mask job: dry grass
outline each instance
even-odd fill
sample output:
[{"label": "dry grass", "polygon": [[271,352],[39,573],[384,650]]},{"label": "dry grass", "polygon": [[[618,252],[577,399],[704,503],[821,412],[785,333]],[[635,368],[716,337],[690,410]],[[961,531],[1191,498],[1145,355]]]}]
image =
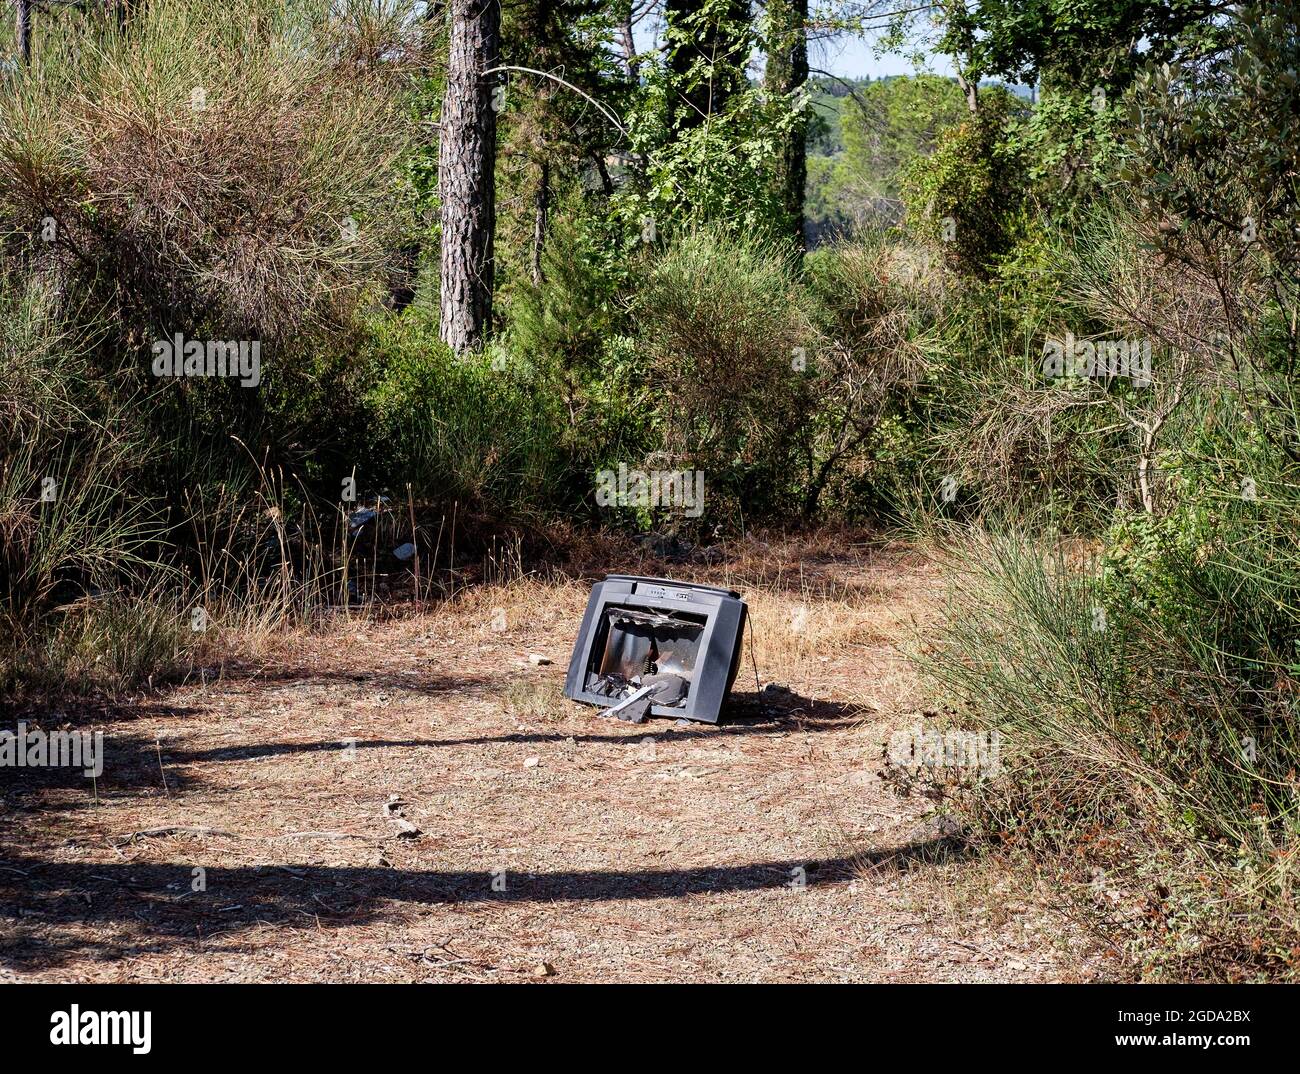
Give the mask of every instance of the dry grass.
[{"label": "dry grass", "polygon": [[[617,559],[617,569],[679,575],[740,588],[751,602],[759,678],[789,685],[791,693],[755,693],[748,663],[722,726],[624,725],[561,699],[564,668],[588,587],[570,578],[529,576],[466,589],[439,605],[385,622],[357,619],[287,640],[277,655],[210,680],[95,712],[29,712],[25,718],[104,727],[108,740],[107,770],[94,789],[78,774],[5,770],[0,974],[19,979],[96,981],[223,980],[531,980],[545,962],[559,981],[1070,980],[1093,972],[1077,948],[1053,946],[1062,925],[1039,912],[1001,913],[996,873],[934,849],[923,800],[896,797],[876,775],[883,741],[921,702],[897,644],[935,613],[940,585],[931,569],[907,549],[878,547],[847,533],[808,542],[750,541],[709,569]],[[419,837],[403,836],[384,808],[392,799]],[[534,668],[530,652],[555,660]],[[781,640],[796,615],[804,626]]]},{"label": "dry grass", "polygon": [[[390,221],[388,180],[411,132],[395,82],[421,66],[417,24],[402,17],[403,0],[387,6],[389,19],[351,19],[339,5],[253,2],[221,6],[186,0],[156,0],[133,14],[131,34],[51,36],[0,106],[0,214],[30,220],[53,214],[59,221],[58,257],[70,267],[112,269],[116,287],[163,322],[152,327],[196,334],[207,317],[227,336],[254,339],[289,338],[306,327],[331,323],[339,308],[378,277]],[[366,222],[354,237],[340,228],[348,218]]]}]

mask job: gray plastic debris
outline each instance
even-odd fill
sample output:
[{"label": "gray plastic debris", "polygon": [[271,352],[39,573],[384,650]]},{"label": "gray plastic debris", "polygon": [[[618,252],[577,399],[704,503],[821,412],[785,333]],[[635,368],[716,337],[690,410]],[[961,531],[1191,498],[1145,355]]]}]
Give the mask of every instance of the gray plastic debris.
[{"label": "gray plastic debris", "polygon": [[412,559],[415,554],[416,549],[414,543],[408,542],[399,546],[393,550],[393,555],[400,561],[404,562]]},{"label": "gray plastic debris", "polygon": [[376,499],[376,508],[360,508],[348,514],[348,522],[351,536],[355,536],[367,524],[375,520],[378,509],[389,504],[389,497],[381,496]]},{"label": "gray plastic debris", "polygon": [[629,722],[640,723],[645,719],[651,704],[651,695],[654,690],[654,686],[643,686],[633,692],[626,698],[605,711],[602,715],[609,716],[616,716],[621,720]]},{"label": "gray plastic debris", "polygon": [[689,688],[689,681],[678,675],[669,672],[646,676],[642,681],[642,685],[623,700],[605,711],[604,715],[615,715],[622,721],[639,723],[646,719],[652,704],[674,705],[684,696]]}]

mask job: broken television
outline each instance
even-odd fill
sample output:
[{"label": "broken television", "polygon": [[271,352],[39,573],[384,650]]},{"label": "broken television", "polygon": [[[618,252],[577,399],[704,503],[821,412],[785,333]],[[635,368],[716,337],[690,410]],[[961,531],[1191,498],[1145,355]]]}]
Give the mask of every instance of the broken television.
[{"label": "broken television", "polygon": [[572,699],[604,707],[609,714],[636,723],[652,715],[717,722],[738,670],[747,607],[735,591],[662,579],[612,575],[594,587],[571,660],[565,692]]}]

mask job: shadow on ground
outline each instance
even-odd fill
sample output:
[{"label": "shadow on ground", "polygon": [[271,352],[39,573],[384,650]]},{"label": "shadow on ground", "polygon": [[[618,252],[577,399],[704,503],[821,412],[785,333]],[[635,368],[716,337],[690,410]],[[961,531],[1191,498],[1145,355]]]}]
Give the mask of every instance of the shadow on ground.
[{"label": "shadow on ground", "polygon": [[694,723],[680,728],[670,719],[652,719],[640,724],[621,723],[613,718],[603,720],[595,708],[586,709],[594,727],[609,727],[609,732],[574,733],[570,730],[551,732],[514,732],[502,735],[444,738],[370,739],[254,743],[201,750],[163,749],[166,762],[179,764],[238,761],[302,753],[337,752],[346,745],[354,749],[430,749],[499,744],[540,744],[561,742],[622,744],[649,735],[688,740],[744,735],[773,735],[792,731],[811,732],[836,730],[863,718],[862,707],[832,701],[808,699],[791,692],[783,692],[775,702],[767,694],[734,695],[719,726]]},{"label": "shadow on ground", "polygon": [[936,840],[822,860],[780,860],[741,865],[654,870],[505,873],[503,890],[498,876],[488,871],[412,871],[381,867],[267,866],[206,869],[206,891],[192,893],[193,865],[134,863],[102,864],[47,863],[25,855],[10,857],[0,869],[0,913],[10,919],[0,946],[0,965],[30,973],[55,967],[75,957],[112,961],[202,943],[220,936],[224,944],[245,930],[261,926],[339,927],[366,924],[393,910],[392,903],[423,904],[595,902],[673,898],[789,888],[803,884],[810,888],[846,881],[866,868],[889,867],[905,870],[929,863],[950,852],[950,840]]},{"label": "shadow on ground", "polygon": [[[96,798],[128,794],[165,796],[181,794],[195,785],[197,779],[191,774],[164,767],[168,754],[167,744],[151,736],[116,729],[109,725],[98,725],[104,729],[101,745],[79,755],[80,765],[51,764],[32,767],[0,764],[0,800],[18,808],[44,808],[54,795],[58,797],[58,808],[64,809],[93,804]],[[28,723],[27,733],[59,731],[57,725]],[[84,773],[93,756],[100,761],[100,770],[93,779]],[[14,726],[0,728],[14,733]]]},{"label": "shadow on ground", "polygon": [[[167,835],[181,860],[167,863],[51,861],[29,842],[20,846],[0,828],[0,965],[28,973],[58,967],[72,960],[116,961],[175,949],[234,950],[253,940],[245,935],[263,926],[312,928],[364,924],[414,904],[598,902],[665,899],[786,888],[804,881],[810,887],[843,881],[866,867],[909,867],[934,859],[947,845],[942,839],[816,861],[777,860],[690,868],[507,874],[504,890],[494,890],[491,871],[406,870],[383,866],[205,866],[206,891],[191,891],[195,865],[221,859],[222,833]],[[628,743],[648,734],[719,741],[730,735],[760,735],[840,729],[863,716],[859,707],[811,699],[786,691],[735,694],[721,725],[680,727],[661,719],[633,726],[591,715],[592,733],[573,735],[570,730],[457,738],[357,740],[356,749],[414,749],[560,741]],[[340,741],[252,743],[197,750],[139,733],[128,709],[115,728],[114,711],[100,711],[94,721],[105,730],[105,772],[98,785],[101,794],[178,799],[205,781],[202,765],[340,749]],[[20,815],[67,812],[90,804],[89,781],[78,769],[0,769],[4,809]],[[383,683],[428,694],[481,686],[434,676],[428,680],[351,675],[338,678],[369,685]],[[202,718],[202,711],[162,710],[164,715]],[[278,681],[297,681],[291,668]],[[49,712],[50,725],[67,714]]]}]

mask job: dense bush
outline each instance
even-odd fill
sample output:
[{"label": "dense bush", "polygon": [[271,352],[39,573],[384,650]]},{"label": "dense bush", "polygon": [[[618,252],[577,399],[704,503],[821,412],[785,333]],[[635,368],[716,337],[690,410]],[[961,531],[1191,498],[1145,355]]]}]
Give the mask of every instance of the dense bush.
[{"label": "dense bush", "polygon": [[[284,5],[259,0],[217,7],[188,0],[164,0],[139,7],[124,29],[98,17],[69,22],[43,36],[32,65],[12,77],[0,99],[0,222],[11,272],[42,272],[60,292],[79,295],[97,326],[101,365],[119,369],[145,394],[159,396],[157,410],[167,440],[178,432],[230,479],[236,476],[222,461],[232,433],[290,465],[316,452],[322,415],[351,394],[342,370],[354,308],[382,290],[392,244],[407,221],[398,168],[412,130],[403,91],[419,58],[420,40],[395,5],[352,6],[341,14],[322,2]],[[261,348],[263,390],[249,391],[221,377],[162,383],[150,377],[152,342],[179,334],[186,339],[252,341]]]},{"label": "dense bush", "polygon": [[[1295,24],[1249,8],[1228,27],[1236,46],[1187,67],[1153,68],[1139,86],[1128,172],[1138,203],[1093,207],[1053,258],[1068,320],[1078,333],[1144,338],[1153,350],[1151,384],[1065,381],[1057,386],[1088,419],[1076,428],[1115,474],[1103,510],[1052,518],[1057,530],[1014,529],[1001,537],[979,534],[953,558],[954,605],[922,663],[951,700],[955,718],[1003,733],[1003,774],[969,794],[973,815],[990,839],[1052,855],[1096,894],[1103,928],[1127,939],[1139,973],[1176,979],[1296,977],[1300,932],[1294,876],[1300,763],[1296,679],[1300,671],[1300,552],[1294,522],[1300,510],[1300,414],[1294,377],[1297,246],[1292,217],[1294,142],[1275,98],[1259,98],[1295,64]],[[1027,382],[998,408],[1010,414],[1030,408],[1034,390]],[[1085,543],[1060,541],[1059,529],[1090,517]]]},{"label": "dense bush", "polygon": [[457,360],[437,337],[437,327],[418,315],[376,322],[370,344],[374,379],[364,398],[368,419],[364,435],[367,457],[363,473],[366,483],[403,491],[408,483],[418,499],[506,511],[550,512],[561,507],[553,498],[563,490],[559,416],[546,394],[536,391],[528,371],[509,366],[499,352]]},{"label": "dense bush", "polygon": [[[90,591],[98,597],[73,615],[76,635],[104,632],[104,614],[122,604],[113,595],[148,573],[164,529],[161,504],[150,495],[146,477],[149,457],[157,451],[139,398],[121,390],[121,371],[96,369],[92,360],[96,339],[79,319],[85,309],[68,309],[45,280],[35,276],[25,281],[0,281],[0,689],[7,689],[19,672],[48,668],[57,681],[71,657],[67,616],[58,607]],[[115,643],[122,652],[135,648],[151,673],[153,646],[129,629],[121,629]],[[131,668],[111,659],[95,666],[93,646],[82,667],[112,681],[120,670],[129,681]]]},{"label": "dense bush", "polygon": [[813,396],[819,401],[807,424],[809,472],[802,485],[804,520],[821,515],[872,520],[894,515],[924,481],[925,410],[945,348],[945,292],[943,278],[923,252],[869,233],[856,242],[826,249],[808,258],[808,279],[821,336],[811,368]]},{"label": "dense bush", "polygon": [[[86,281],[106,287],[146,329],[197,333],[209,324],[223,337],[288,338],[314,323],[335,321],[348,298],[375,278],[396,219],[388,188],[391,167],[403,149],[407,125],[391,85],[414,58],[402,38],[366,40],[358,27],[326,18],[326,6],[247,3],[215,7],[186,0],[160,0],[133,13],[128,34],[110,28],[43,41],[34,66],[4,97],[0,142],[0,206],[15,232],[40,235],[40,221],[52,216],[55,233],[33,250]],[[388,52],[392,63],[373,62]]]},{"label": "dense bush", "polygon": [[651,383],[659,395],[654,419],[661,430],[662,451],[676,463],[664,468],[695,467],[705,470],[708,489],[758,512],[789,512],[803,467],[801,433],[813,403],[806,361],[815,338],[808,295],[796,280],[794,256],[772,244],[747,242],[720,232],[701,231],[677,243],[654,265],[636,297],[637,344],[648,355]]},{"label": "dense bush", "polygon": [[[163,670],[195,644],[182,613],[198,595],[237,607],[290,557],[286,518],[323,489],[337,496],[339,472],[359,463],[364,436],[361,310],[384,294],[391,245],[406,220],[400,159],[413,129],[406,101],[410,79],[423,65],[420,28],[401,4],[247,3],[217,7],[188,0],[163,0],[136,7],[123,25],[97,11],[47,15],[31,65],[6,72],[0,97],[0,298],[4,359],[1,365],[0,598],[6,636],[4,681],[21,675],[86,681],[85,668],[109,686]],[[177,334],[188,340],[253,340],[262,348],[262,382],[252,391],[226,378],[160,379],[152,375],[153,341]],[[216,591],[207,568],[216,554],[239,566]],[[225,529],[233,515],[205,512],[242,495],[242,522]],[[262,515],[250,510],[274,471],[277,490]]]},{"label": "dense bush", "polygon": [[[1189,551],[1172,529],[1156,534],[1120,525],[1105,565],[1090,567],[1063,547],[1045,553],[1037,535],[989,535],[967,543],[953,566],[952,601],[945,622],[921,658],[922,667],[944,691],[959,722],[1001,735],[1000,776],[964,792],[976,829],[996,844],[1058,861],[1082,889],[1108,892],[1101,911],[1107,931],[1126,940],[1140,967],[1153,976],[1183,979],[1288,975],[1297,973],[1294,952],[1300,937],[1289,858],[1295,847],[1295,775],[1300,758],[1291,668],[1260,632],[1242,647],[1232,613],[1260,619],[1256,598],[1294,600],[1295,570],[1244,591],[1238,583],[1252,571],[1229,547]],[[1211,614],[1189,614],[1199,600],[1213,603]]]},{"label": "dense bush", "polygon": [[961,123],[943,130],[933,154],[913,160],[904,173],[902,196],[907,209],[906,222],[916,234],[941,248],[948,263],[960,273],[983,278],[992,272],[998,259],[1012,250],[1021,222],[1021,208],[1026,192],[1027,180],[1019,149],[1009,135],[1009,127],[1020,106],[1006,90],[994,90],[982,95],[979,110]]}]

